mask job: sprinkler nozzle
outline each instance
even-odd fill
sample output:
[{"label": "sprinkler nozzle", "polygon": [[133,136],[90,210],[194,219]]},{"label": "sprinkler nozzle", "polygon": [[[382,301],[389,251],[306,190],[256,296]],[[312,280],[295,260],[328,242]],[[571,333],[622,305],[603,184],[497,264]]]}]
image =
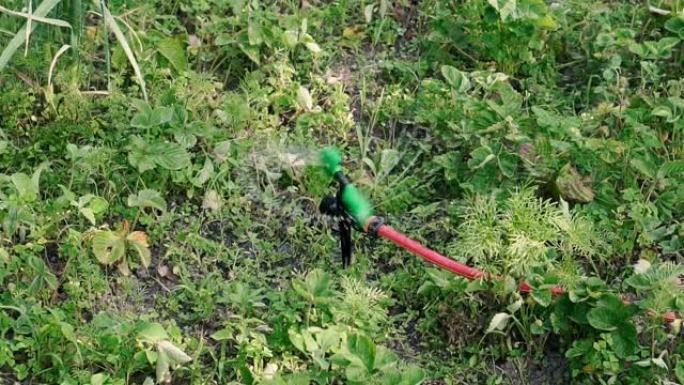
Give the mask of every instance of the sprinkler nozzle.
[{"label": "sprinkler nozzle", "polygon": [[342,154],[337,148],[333,147],[325,147],[320,154],[320,158],[321,164],[325,171],[330,177],[334,177],[337,172],[341,171],[342,158]]}]

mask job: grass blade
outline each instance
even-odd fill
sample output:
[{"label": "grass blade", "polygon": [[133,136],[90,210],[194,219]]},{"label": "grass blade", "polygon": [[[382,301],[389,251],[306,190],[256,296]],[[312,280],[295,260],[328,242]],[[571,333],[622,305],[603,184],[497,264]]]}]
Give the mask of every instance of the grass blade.
[{"label": "grass blade", "polygon": [[52,82],[52,77],[54,69],[59,58],[63,53],[71,47],[70,45],[63,45],[56,53],[52,60],[49,68],[48,77],[48,88],[51,89],[52,85],[51,80]]},{"label": "grass blade", "polygon": [[144,100],[148,100],[145,83],[139,65],[131,48],[128,42],[113,16],[111,14],[107,7],[103,3],[102,6],[103,16],[105,21],[105,25],[113,32],[119,43],[122,47],[134,71],[141,88]]},{"label": "grass blade", "polygon": [[82,11],[82,4],[81,0],[71,0],[70,8],[71,18],[72,31],[71,38],[71,44],[75,52],[78,50],[80,40],[82,31],[82,22],[83,18]]},{"label": "grass blade", "polygon": [[32,1],[34,0],[28,0],[28,10],[27,27],[25,33],[25,49],[24,56],[26,57],[28,54],[28,49],[30,37],[30,35],[33,29],[32,24],[33,17],[32,16],[33,12],[32,5]]},{"label": "grass blade", "polygon": [[[0,71],[3,70],[17,50],[26,40],[27,33],[29,33],[35,28],[35,24],[27,23],[21,30],[17,32],[7,46],[0,55]],[[44,17],[57,5],[62,1],[60,0],[44,0],[33,13],[33,18],[38,17]]]},{"label": "grass blade", "polygon": [[[11,15],[25,18],[31,21],[31,23],[34,21],[43,23],[55,26],[67,28],[72,28],[71,24],[63,20],[57,19],[38,16],[35,14],[19,12],[8,9],[0,5],[0,13],[5,13]],[[29,10],[32,8],[29,6]]]}]

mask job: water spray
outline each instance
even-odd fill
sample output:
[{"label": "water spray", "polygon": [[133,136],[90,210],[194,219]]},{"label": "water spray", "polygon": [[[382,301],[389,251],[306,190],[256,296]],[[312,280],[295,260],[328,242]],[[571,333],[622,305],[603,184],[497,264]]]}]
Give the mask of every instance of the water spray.
[{"label": "water spray", "polygon": [[[337,183],[337,192],[335,196],[325,196],[320,205],[320,212],[338,219],[342,262],[345,268],[351,264],[353,247],[351,235],[352,229],[383,238],[419,257],[430,263],[470,280],[481,279],[495,280],[502,278],[487,273],[482,270],[460,263],[429,248],[405,235],[389,226],[382,217],[374,215],[371,204],[357,187],[353,185],[345,175],[342,168],[342,155],[336,148],[326,147],[321,151],[320,162],[327,175]],[[519,292],[526,293],[532,291],[532,286],[523,280],[518,286]],[[558,296],[564,294],[565,290],[558,285],[549,289],[553,295]],[[663,315],[665,322],[673,322],[677,315],[673,312],[668,312]]]}]

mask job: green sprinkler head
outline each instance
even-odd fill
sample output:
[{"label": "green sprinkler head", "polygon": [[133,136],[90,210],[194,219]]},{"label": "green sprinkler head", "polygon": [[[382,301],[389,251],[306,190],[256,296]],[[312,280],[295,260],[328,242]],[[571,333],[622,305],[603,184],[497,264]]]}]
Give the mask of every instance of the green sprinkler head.
[{"label": "green sprinkler head", "polygon": [[357,187],[350,183],[342,171],[342,154],[336,147],[326,147],[321,151],[320,158],[321,164],[327,174],[331,177],[335,178],[339,184],[340,189],[337,197],[339,208],[344,212],[340,214],[345,214],[352,219],[358,228],[363,229],[368,220],[373,216],[371,204],[360,191]]},{"label": "green sprinkler head", "polygon": [[342,157],[341,153],[337,148],[333,147],[325,147],[320,154],[320,158],[321,164],[326,172],[330,177],[334,177],[336,173],[342,170],[341,166],[342,162]]}]

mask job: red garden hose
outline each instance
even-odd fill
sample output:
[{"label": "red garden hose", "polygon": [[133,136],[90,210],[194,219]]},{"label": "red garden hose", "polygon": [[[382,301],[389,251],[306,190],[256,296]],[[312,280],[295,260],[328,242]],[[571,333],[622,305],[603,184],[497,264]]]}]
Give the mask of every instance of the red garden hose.
[{"label": "red garden hose", "polygon": [[[466,265],[440,254],[433,250],[411,239],[387,225],[382,224],[377,229],[377,235],[388,240],[431,263],[452,272],[453,273],[471,280],[492,277],[483,271]],[[669,323],[676,319],[676,313],[671,311],[663,315],[664,320]],[[528,283],[522,282],[519,287],[520,292],[529,292],[533,289]],[[566,293],[562,287],[556,286],[550,289],[553,295],[560,295]],[[630,303],[626,300],[625,303]]]}]

